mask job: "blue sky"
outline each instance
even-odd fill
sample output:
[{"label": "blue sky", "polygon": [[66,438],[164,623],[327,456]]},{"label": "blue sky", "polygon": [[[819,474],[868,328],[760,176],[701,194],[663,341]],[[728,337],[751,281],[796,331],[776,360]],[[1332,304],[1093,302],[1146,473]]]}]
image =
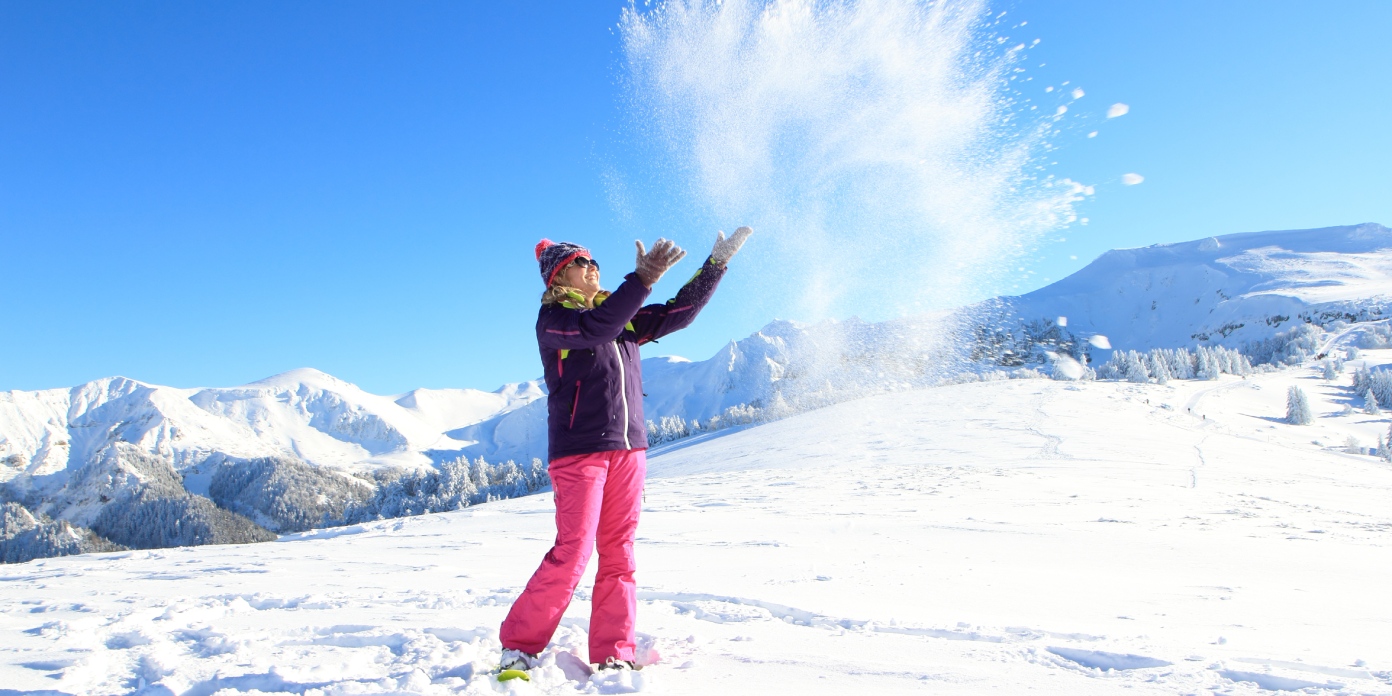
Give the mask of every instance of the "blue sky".
[{"label": "blue sky", "polygon": [[[422,387],[494,387],[540,374],[532,329],[540,285],[531,249],[541,235],[586,243],[603,263],[609,286],[631,267],[633,237],[674,236],[697,256],[707,252],[715,231],[628,218],[612,209],[605,179],[613,171],[641,171],[640,151],[626,145],[618,2],[516,3],[10,2],[0,5],[0,307],[6,336],[0,343],[0,390],[62,387],[113,374],[174,386],[229,386],[301,366],[316,367],[381,394]],[[1392,221],[1391,57],[1383,33],[1392,23],[1392,3],[1130,3],[1021,0],[998,7],[1028,24],[1011,35],[1042,43],[1030,53],[1031,86],[1069,82],[1086,90],[1049,171],[1097,187],[1079,211],[1090,223],[1053,234],[1017,276],[979,293],[1020,293],[1072,272],[1105,250],[1235,232]],[[696,326],[645,351],[702,359],[778,315],[778,298],[748,298],[739,276],[788,272],[753,253],[732,263],[732,277]],[[655,291],[665,299],[690,272],[679,269]],[[1129,115],[1107,121],[1101,114],[1115,101],[1131,106]],[[1127,171],[1146,176],[1137,187],[1118,183]]]}]

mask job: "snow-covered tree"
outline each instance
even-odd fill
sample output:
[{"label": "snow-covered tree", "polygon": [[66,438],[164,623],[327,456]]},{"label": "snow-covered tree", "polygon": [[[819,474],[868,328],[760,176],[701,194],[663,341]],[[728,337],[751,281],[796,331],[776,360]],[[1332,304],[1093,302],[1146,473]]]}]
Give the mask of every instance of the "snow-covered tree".
[{"label": "snow-covered tree", "polygon": [[1241,352],[1250,357],[1250,363],[1257,364],[1297,365],[1317,353],[1319,348],[1321,332],[1320,328],[1310,323],[1303,323],[1298,326],[1264,339],[1247,343]]},{"label": "snow-covered tree", "polygon": [[1193,379],[1195,375],[1194,357],[1187,348],[1178,348],[1165,351],[1168,358],[1168,364],[1172,378],[1179,379]]},{"label": "snow-covered tree", "polygon": [[1366,451],[1357,438],[1350,434],[1346,439],[1344,451],[1349,454],[1366,454]]},{"label": "snow-covered tree", "polygon": [[1141,354],[1135,351],[1126,351],[1124,362],[1124,373],[1127,381],[1135,383],[1146,383],[1150,381],[1150,373]]},{"label": "snow-covered tree", "polygon": [[470,466],[470,479],[476,489],[481,491],[486,489],[490,485],[489,468],[487,462],[480,455]]},{"label": "snow-covered tree", "polygon": [[1212,349],[1212,353],[1219,372],[1221,374],[1236,374],[1238,371],[1234,365],[1233,352],[1220,346]]},{"label": "snow-covered tree", "polygon": [[1205,346],[1198,346],[1197,350],[1195,375],[1196,379],[1203,380],[1212,380],[1217,379],[1219,372],[1219,368],[1215,360],[1211,351]]},{"label": "snow-covered tree", "polygon": [[1139,383],[1154,381],[1162,385],[1172,379],[1217,379],[1222,373],[1243,376],[1253,373],[1252,365],[1248,358],[1240,352],[1220,346],[1215,347],[1199,346],[1192,352],[1187,348],[1164,349],[1154,349],[1144,352],[1116,350],[1109,361],[1096,369],[1092,378],[1123,380]]},{"label": "snow-covered tree", "polygon": [[1286,422],[1295,425],[1310,425],[1315,421],[1305,392],[1297,386],[1291,386],[1288,391]]},{"label": "snow-covered tree", "polygon": [[480,457],[471,462],[464,457],[440,464],[436,469],[418,472],[387,471],[377,474],[377,490],[371,499],[354,505],[345,516],[347,523],[351,523],[455,510],[489,501],[517,497],[534,493],[550,485],[549,470],[541,460],[533,458],[529,464],[518,464],[511,460],[492,466]]},{"label": "snow-covered tree", "polygon": [[1356,393],[1362,394],[1369,390],[1373,392],[1379,404],[1385,403],[1392,404],[1392,371],[1384,370],[1371,370],[1365,366],[1356,369],[1353,378],[1353,386]]},{"label": "snow-covered tree", "polygon": [[1364,392],[1363,396],[1364,402],[1364,412],[1370,415],[1379,415],[1381,411],[1376,396],[1371,388]]},{"label": "snow-covered tree", "polygon": [[1392,326],[1382,323],[1369,325],[1367,330],[1362,332],[1359,336],[1360,343],[1359,347],[1366,349],[1376,349],[1385,348],[1392,344]]},{"label": "snow-covered tree", "polygon": [[21,563],[35,559],[84,553],[123,550],[123,547],[98,536],[91,530],[73,525],[66,520],[55,521],[40,513],[33,513],[17,503],[7,502],[0,506],[0,563]]},{"label": "snow-covered tree", "polygon": [[1323,363],[1323,372],[1322,376],[1325,381],[1333,381],[1337,378],[1338,374],[1335,364],[1333,360],[1325,360]]},{"label": "snow-covered tree", "polygon": [[[778,420],[793,415],[794,410],[784,397],[781,391],[775,391],[768,404],[765,410],[765,417],[769,420]],[[693,425],[697,422],[692,421]]]},{"label": "snow-covered tree", "polygon": [[1172,376],[1169,367],[1169,362],[1162,350],[1153,350],[1147,357],[1147,367],[1151,374],[1154,378],[1156,383],[1162,385],[1167,384]]},{"label": "snow-covered tree", "polygon": [[1243,370],[1242,375],[1245,376],[1253,373],[1253,365],[1245,354],[1240,354],[1240,358],[1239,363],[1242,370]]},{"label": "snow-covered tree", "polygon": [[226,459],[217,464],[208,489],[208,497],[219,506],[257,521],[271,531],[282,533],[295,532],[343,524],[343,515],[348,508],[371,497],[371,487],[366,482],[287,457],[269,457],[246,460]]}]

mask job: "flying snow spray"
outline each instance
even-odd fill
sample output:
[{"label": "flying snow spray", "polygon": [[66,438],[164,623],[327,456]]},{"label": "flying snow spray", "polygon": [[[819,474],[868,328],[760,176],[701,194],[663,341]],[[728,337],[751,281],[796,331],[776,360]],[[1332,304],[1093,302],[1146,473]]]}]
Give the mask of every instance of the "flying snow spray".
[{"label": "flying snow spray", "polygon": [[[713,229],[749,224],[758,232],[739,273],[758,276],[757,291],[741,299],[763,314],[813,320],[854,316],[880,321],[953,308],[1010,288],[1008,280],[1042,234],[1074,221],[1073,205],[1088,192],[1082,185],[1047,174],[1045,158],[1068,106],[1082,91],[1051,93],[1029,86],[1024,64],[1030,44],[1004,15],[975,0],[673,0],[625,10],[620,24],[631,114],[642,139],[653,144],[653,171],[637,178],[666,180],[662,203]],[[1035,94],[1059,103],[1037,104],[1026,95]]]}]

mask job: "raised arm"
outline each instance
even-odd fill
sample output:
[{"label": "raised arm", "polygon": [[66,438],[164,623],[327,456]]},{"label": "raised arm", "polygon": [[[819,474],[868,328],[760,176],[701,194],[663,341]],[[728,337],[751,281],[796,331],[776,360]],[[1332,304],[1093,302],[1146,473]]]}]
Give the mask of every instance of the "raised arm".
[{"label": "raised arm", "polygon": [[623,332],[650,293],[649,289],[638,277],[636,273],[629,273],[623,282],[599,307],[586,311],[578,311],[557,305],[542,306],[537,323],[537,337],[541,347],[554,350],[590,348],[614,340]]},{"label": "raised arm", "polygon": [[725,272],[727,263],[737,252],[752,232],[750,227],[741,227],[727,239],[722,232],[718,233],[716,244],[710,256],[699,270],[681,289],[674,298],[663,304],[647,305],[638,311],[632,322],[641,344],[657,339],[690,325],[704,305],[709,301]]},{"label": "raised arm", "polygon": [[675,296],[664,304],[650,304],[639,309],[631,322],[641,344],[660,338],[690,325],[712,295],[725,272],[725,268],[715,264],[708,258],[703,265]]},{"label": "raised arm", "polygon": [[537,332],[539,344],[546,349],[562,350],[590,348],[617,339],[628,326],[652,287],[668,270],[685,256],[686,252],[669,240],[659,238],[651,251],[647,251],[641,241],[636,241],[636,270],[628,275],[617,290],[592,309],[581,311],[555,305],[543,307],[538,317]]}]

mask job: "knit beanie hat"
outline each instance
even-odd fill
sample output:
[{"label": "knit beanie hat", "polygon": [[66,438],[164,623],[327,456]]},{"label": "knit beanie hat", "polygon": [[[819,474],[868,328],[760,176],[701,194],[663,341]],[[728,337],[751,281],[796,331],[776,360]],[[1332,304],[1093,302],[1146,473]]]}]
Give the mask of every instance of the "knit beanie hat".
[{"label": "knit beanie hat", "polygon": [[569,242],[554,242],[548,239],[542,239],[535,247],[536,257],[539,263],[541,276],[548,289],[558,272],[577,257],[590,257],[589,251],[583,247]]}]

